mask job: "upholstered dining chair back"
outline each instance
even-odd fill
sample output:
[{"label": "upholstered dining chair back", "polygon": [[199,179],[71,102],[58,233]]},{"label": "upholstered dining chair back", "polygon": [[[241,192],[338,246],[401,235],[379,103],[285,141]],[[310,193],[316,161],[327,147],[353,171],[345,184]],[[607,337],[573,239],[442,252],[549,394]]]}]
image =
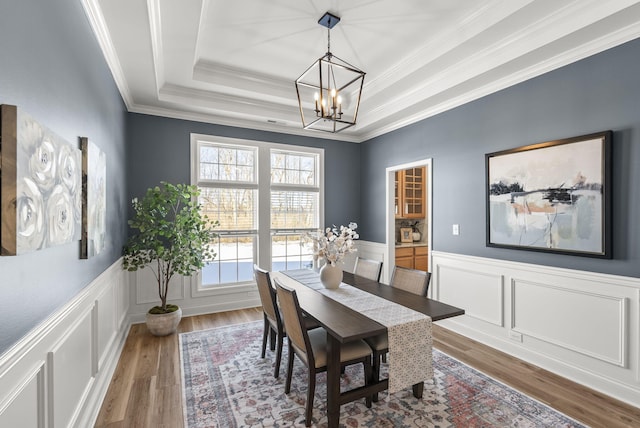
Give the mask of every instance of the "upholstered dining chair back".
[{"label": "upholstered dining chair back", "polygon": [[304,321],[295,290],[284,287],[276,279],[275,281],[279,303],[283,318],[284,325],[291,344],[300,358],[308,365],[313,362],[313,357],[307,331],[304,327]]},{"label": "upholstered dining chair back", "polygon": [[280,314],[277,308],[276,292],[271,283],[269,272],[260,268],[256,265],[254,265],[254,274],[258,289],[264,314],[265,314],[270,323],[277,329],[277,325],[281,323]]},{"label": "upholstered dining chair back", "polygon": [[354,274],[376,281],[379,281],[381,273],[382,267],[382,262],[380,261],[370,259],[362,258],[358,256],[355,263]]},{"label": "upholstered dining chair back", "polygon": [[395,266],[390,285],[421,296],[426,296],[430,280],[431,273],[423,271],[397,266]]}]

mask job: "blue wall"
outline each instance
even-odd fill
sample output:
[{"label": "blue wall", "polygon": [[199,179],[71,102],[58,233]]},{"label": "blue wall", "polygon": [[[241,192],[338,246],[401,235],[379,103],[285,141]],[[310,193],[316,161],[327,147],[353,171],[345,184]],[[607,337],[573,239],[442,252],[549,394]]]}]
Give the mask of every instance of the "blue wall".
[{"label": "blue wall", "polygon": [[[136,114],[128,115],[79,1],[3,0],[0,12],[0,104],[15,104],[69,142],[86,135],[107,154],[107,217],[108,239],[104,253],[89,260],[80,260],[77,243],[14,257],[0,257],[0,353],[7,351],[17,340],[69,300],[119,258],[127,232],[126,218],[129,212],[129,201],[160,181],[189,182],[190,132],[325,148],[326,224],[358,221],[362,239],[384,243],[385,217],[385,168],[423,158],[433,158],[434,190],[434,250],[639,277],[640,273],[639,229],[640,199],[636,183],[640,183],[640,39],[361,144],[302,137]],[[614,260],[605,260],[485,247],[484,154],[538,142],[608,130],[613,130]],[[461,236],[451,236],[452,223],[460,224]]]},{"label": "blue wall", "polygon": [[138,114],[129,114],[127,141],[129,145],[128,169],[130,178],[129,199],[142,196],[148,187],[155,186],[161,181],[190,183],[190,134],[193,133],[320,148],[325,150],[325,224],[345,225],[352,221],[359,222],[361,214],[359,202],[360,187],[360,144],[268,132]]},{"label": "blue wall", "polygon": [[76,142],[80,136],[88,137],[105,152],[107,159],[107,220],[108,238],[104,252],[90,260],[79,260],[79,243],[56,247],[18,256],[0,257],[0,354],[57,309],[66,303],[120,257],[122,245],[126,236],[126,206],[125,136],[126,110],[79,0],[61,0],[51,1],[31,0],[9,1],[3,0],[0,9],[0,104],[14,104],[67,141]]},{"label": "blue wall", "polygon": [[[433,250],[629,276],[640,277],[639,225],[640,213],[640,194],[637,187],[640,182],[640,40],[636,40],[525,82],[420,122],[365,142],[362,146],[362,183],[366,183],[362,199],[362,238],[377,242],[384,242],[385,206],[379,195],[385,192],[384,170],[388,167],[424,158],[433,158]],[[491,248],[485,247],[485,154],[535,143],[588,134],[613,129],[613,260],[607,260],[524,251]],[[452,224],[460,224],[460,236],[452,236]]]}]

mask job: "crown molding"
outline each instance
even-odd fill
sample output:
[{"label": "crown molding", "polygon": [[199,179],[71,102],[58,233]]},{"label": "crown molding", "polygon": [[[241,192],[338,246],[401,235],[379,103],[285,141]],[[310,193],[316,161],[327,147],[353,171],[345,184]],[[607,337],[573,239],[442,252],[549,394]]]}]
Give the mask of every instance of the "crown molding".
[{"label": "crown molding", "polygon": [[164,52],[162,40],[162,26],[160,0],[147,0],[148,19],[149,19],[150,34],[155,82],[156,93],[159,94],[160,88],[165,84],[164,69]]},{"label": "crown molding", "polygon": [[476,89],[454,98],[448,98],[446,102],[442,102],[428,107],[421,111],[405,118],[360,134],[361,141],[366,141],[452,109],[533,78],[573,63],[640,37],[640,28],[637,24],[632,23],[589,43],[585,44],[536,64]]},{"label": "crown molding", "polygon": [[[389,106],[393,106],[396,113],[423,103],[426,99],[446,94],[448,90],[516,60],[546,46],[550,46],[556,41],[610,18],[611,13],[626,9],[616,3],[616,8],[609,6],[605,12],[597,9],[606,7],[596,0],[589,2],[594,4],[592,8],[585,8],[585,1],[581,0],[565,6],[550,15],[541,16],[534,22],[502,37],[496,37],[496,41],[483,49],[465,57],[460,52],[458,60],[452,62],[450,66],[434,71],[434,66],[415,71],[412,76],[407,76],[400,85],[389,85],[384,91],[377,94],[367,94],[366,105],[363,126],[382,121],[389,116]],[[592,40],[582,44],[591,44]]]},{"label": "crown molding", "polygon": [[294,81],[263,73],[249,71],[239,67],[235,67],[216,62],[198,61],[193,69],[193,80],[234,88],[245,93],[250,91],[272,97],[285,99],[290,101],[295,98],[295,86]]},{"label": "crown molding", "polygon": [[81,0],[82,5],[91,27],[116,84],[123,100],[128,109],[134,104],[129,87],[118,58],[99,4],[99,0]]},{"label": "crown molding", "polygon": [[289,123],[298,123],[299,115],[299,110],[298,106],[274,103],[263,99],[250,98],[210,91],[204,91],[197,89],[168,84],[159,90],[158,101],[176,102],[187,103],[213,110],[226,111],[231,110],[239,115],[246,115],[254,117],[258,119],[282,121]]},{"label": "crown molding", "polygon": [[382,92],[390,86],[388,82],[399,82],[416,72],[426,67],[436,59],[449,52],[481,33],[528,4],[535,0],[494,0],[484,4],[481,8],[473,12],[461,21],[460,27],[466,29],[462,33],[459,28],[452,28],[446,32],[431,39],[421,47],[390,68],[384,73],[365,83],[365,92],[375,94]]},{"label": "crown molding", "polygon": [[359,143],[363,141],[358,136],[341,133],[337,134],[303,129],[299,123],[296,128],[287,126],[282,124],[260,123],[237,118],[233,118],[218,116],[209,113],[187,112],[186,111],[161,107],[135,104],[129,110],[129,112],[169,118],[233,127],[291,135],[328,140],[332,140],[350,143]]},{"label": "crown molding", "polygon": [[[147,0],[143,3],[146,7],[149,29],[141,32],[148,36],[155,82],[155,95],[151,95],[151,82],[149,78],[146,99],[140,88],[133,86],[137,101],[129,87],[102,12],[100,0],[81,0],[86,15],[128,111],[208,123],[346,142],[363,142],[451,109],[613,47],[640,37],[640,0],[570,0],[548,13],[544,4],[531,0],[486,0],[456,27],[430,40],[382,74],[365,82],[363,101],[356,126],[337,134],[302,129],[293,81],[265,73],[251,72],[221,63],[198,60],[203,16],[210,5],[210,0],[202,0],[201,13],[197,31],[194,62],[191,75],[193,86],[165,83],[165,59],[162,32],[161,0]],[[468,41],[486,31],[492,38],[483,49],[470,51]],[[513,20],[514,32],[502,21]],[[177,110],[180,103],[189,111]],[[533,21],[527,21],[527,14]]]}]

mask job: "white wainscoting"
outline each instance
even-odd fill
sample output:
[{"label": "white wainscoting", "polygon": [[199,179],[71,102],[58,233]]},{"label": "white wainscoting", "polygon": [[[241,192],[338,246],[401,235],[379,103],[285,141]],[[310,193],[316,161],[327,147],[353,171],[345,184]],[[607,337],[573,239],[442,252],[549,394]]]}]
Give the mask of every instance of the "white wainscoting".
[{"label": "white wainscoting", "polygon": [[[443,326],[636,406],[640,403],[640,279],[568,270],[432,251],[432,283],[429,296],[465,309],[467,315],[437,322]],[[71,301],[30,333],[0,358],[0,427],[56,428],[92,426],[101,406],[131,323],[143,321],[147,309],[157,301],[154,280],[144,271],[133,273],[122,271],[118,260]],[[176,278],[177,284],[170,297],[189,315],[260,306],[259,297],[254,285],[219,291],[214,295],[196,291],[190,278]],[[358,252],[345,259],[345,270],[353,270],[355,255],[385,261],[383,277],[388,279],[390,264],[385,244],[357,241]]]},{"label": "white wainscoting", "polygon": [[636,406],[640,406],[640,279],[513,262],[432,251],[432,297],[466,310],[466,315],[438,322],[443,326],[575,381]]},{"label": "white wainscoting", "polygon": [[0,360],[0,427],[51,428],[93,426],[117,363],[130,325],[128,317],[129,303],[128,276],[118,260],[62,308],[38,326],[3,355]]},{"label": "white wainscoting", "polygon": [[[169,292],[168,301],[181,307],[184,316],[189,316],[233,310],[257,307],[261,305],[258,291],[255,283],[208,289],[209,290],[198,289],[198,276],[186,277],[177,275],[172,278],[172,286]],[[132,286],[130,292],[131,305],[130,309],[131,321],[135,323],[144,322],[144,317],[148,310],[159,303],[156,280],[149,268],[130,273],[129,280]],[[381,261],[385,260],[386,246],[382,244],[357,240],[356,245],[359,251],[346,255],[343,265],[345,271],[353,271],[356,256],[360,256]],[[383,263],[383,279],[385,274],[385,264]]]},{"label": "white wainscoting", "polygon": [[[184,316],[190,316],[256,307],[261,305],[258,291],[255,283],[226,287],[207,289],[198,289],[198,276],[186,277],[176,275],[172,278],[167,301],[181,307]],[[130,289],[130,318],[132,323],[139,323],[144,322],[146,314],[150,308],[160,303],[157,287],[157,281],[149,269],[144,269],[129,273]]]}]

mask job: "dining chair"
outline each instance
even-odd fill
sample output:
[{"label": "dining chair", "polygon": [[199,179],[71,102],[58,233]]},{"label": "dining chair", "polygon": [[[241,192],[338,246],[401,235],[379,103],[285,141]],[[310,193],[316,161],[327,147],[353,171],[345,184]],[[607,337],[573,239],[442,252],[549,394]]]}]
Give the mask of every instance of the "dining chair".
[{"label": "dining chair", "polygon": [[382,262],[380,261],[370,259],[362,258],[358,256],[356,259],[354,270],[354,274],[367,278],[372,280],[379,281],[382,269]]},{"label": "dining chair", "polygon": [[[254,275],[259,292],[263,311],[264,321],[264,328],[261,354],[261,358],[265,358],[266,351],[267,339],[270,338],[270,350],[276,350],[276,359],[274,371],[274,377],[278,378],[282,354],[283,344],[286,333],[282,319],[281,313],[277,303],[276,290],[272,284],[269,272],[254,265]],[[305,317],[305,328],[310,329],[315,328],[319,326],[317,322],[311,318]]]},{"label": "dining chair", "polygon": [[265,358],[267,341],[270,336],[270,348],[274,351],[276,338],[277,344],[276,359],[274,373],[274,377],[279,377],[279,371],[282,353],[284,330],[280,312],[278,309],[275,289],[272,287],[269,272],[261,269],[256,265],[254,265],[254,274],[260,297],[262,306],[264,321],[264,328],[261,355],[261,358]]},{"label": "dining chair", "polygon": [[[308,330],[304,328],[303,314],[295,290],[285,287],[275,279],[276,288],[287,334],[289,349],[287,374],[285,388],[286,395],[290,392],[294,360],[294,353],[306,365],[309,372],[308,377],[307,399],[305,414],[305,425],[310,427],[311,423],[317,374],[327,370],[328,355],[327,350],[327,331],[323,328]],[[364,367],[364,375],[365,385],[369,384],[372,376],[371,363],[371,349],[363,339],[351,342],[343,343],[340,349],[340,356],[341,368],[349,365],[362,363]],[[371,397],[366,397],[366,406],[371,408]]]},{"label": "dining chair", "polygon": [[[423,297],[426,297],[430,281],[431,273],[419,270],[402,267],[395,265],[391,280],[390,286],[405,290]],[[372,378],[377,381],[379,379],[381,359],[384,359],[388,351],[388,336],[386,333],[371,338],[367,338],[366,341],[373,351],[373,367]],[[373,401],[378,401],[378,395],[374,393]]]},{"label": "dining chair", "polygon": [[393,273],[390,282],[390,286],[394,287],[425,297],[427,293],[430,280],[431,273],[420,270],[412,269],[395,265]]}]

